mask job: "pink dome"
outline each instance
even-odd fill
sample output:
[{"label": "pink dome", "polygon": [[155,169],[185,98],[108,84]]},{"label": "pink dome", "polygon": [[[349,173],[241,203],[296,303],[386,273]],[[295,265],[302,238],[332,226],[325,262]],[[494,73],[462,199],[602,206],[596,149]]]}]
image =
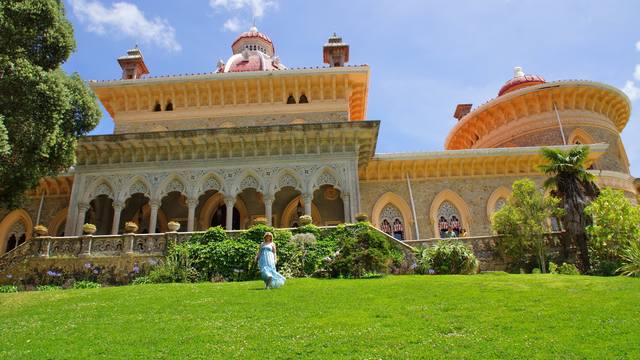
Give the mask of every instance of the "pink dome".
[{"label": "pink dome", "polygon": [[498,93],[498,96],[500,96],[515,90],[525,87],[541,84],[546,82],[546,80],[540,76],[536,75],[526,75],[522,72],[522,68],[516,67],[514,70],[514,77],[506,82],[501,88]]}]

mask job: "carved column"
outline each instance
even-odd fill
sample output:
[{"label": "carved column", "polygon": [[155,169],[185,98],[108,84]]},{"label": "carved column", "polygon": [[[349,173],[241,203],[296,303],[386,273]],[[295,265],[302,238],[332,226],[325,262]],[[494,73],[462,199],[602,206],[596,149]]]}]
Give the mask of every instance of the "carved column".
[{"label": "carved column", "polygon": [[85,220],[86,211],[89,209],[90,205],[87,203],[79,203],[78,206],[78,216],[76,225],[75,234],[78,236],[82,235],[83,231],[82,229],[84,224]]},{"label": "carved column", "polygon": [[188,214],[187,231],[190,232],[194,231],[195,213],[196,207],[198,203],[198,199],[192,199],[192,198],[187,200],[188,210]]},{"label": "carved column", "polygon": [[349,193],[342,193],[343,207],[344,211],[344,222],[346,223],[350,223],[351,221],[350,201],[350,197]]},{"label": "carved column", "polygon": [[158,211],[161,204],[160,200],[151,200],[150,203],[150,210],[149,229],[149,233],[155,233],[156,231],[157,223]]},{"label": "carved column", "polygon": [[305,215],[307,215],[311,216],[312,214],[312,204],[313,194],[305,193],[303,195],[302,193],[302,198],[304,206]]},{"label": "carved column", "polygon": [[233,224],[233,213],[234,205],[236,200],[235,197],[234,197],[229,196],[224,199],[226,207],[226,230],[232,230]]},{"label": "carved column", "polygon": [[123,203],[119,201],[114,201],[113,203],[113,207],[114,211],[112,227],[111,234],[115,235],[118,234],[119,226],[121,215],[121,213],[124,207]]},{"label": "carved column", "polygon": [[272,208],[274,199],[274,195],[268,194],[263,197],[264,201],[265,209],[266,225],[271,226],[272,226]]}]

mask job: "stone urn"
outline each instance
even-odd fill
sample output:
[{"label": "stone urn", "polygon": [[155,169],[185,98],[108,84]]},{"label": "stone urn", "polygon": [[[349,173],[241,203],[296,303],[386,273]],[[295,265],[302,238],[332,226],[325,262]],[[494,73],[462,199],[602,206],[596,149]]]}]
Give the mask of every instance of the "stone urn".
[{"label": "stone urn", "polygon": [[48,235],[48,229],[44,225],[38,224],[40,225],[36,225],[33,230],[37,237],[38,236],[44,236]]},{"label": "stone urn", "polygon": [[137,232],[138,228],[138,225],[134,222],[126,222],[125,225],[124,230],[125,228],[125,233],[133,233]]},{"label": "stone urn", "polygon": [[305,226],[311,224],[313,220],[312,221],[312,217],[309,215],[303,215],[299,217],[298,222],[300,226]]},{"label": "stone urn", "polygon": [[167,223],[167,228],[168,226],[169,231],[173,232],[177,232],[180,228],[180,223],[175,221],[171,221]]},{"label": "stone urn", "polygon": [[87,223],[83,225],[82,229],[85,234],[89,235],[93,235],[97,230],[96,226],[93,224]]},{"label": "stone urn", "polygon": [[266,225],[267,222],[266,217],[258,217],[254,219],[254,224],[261,225]]},{"label": "stone urn", "polygon": [[359,213],[355,215],[355,219],[359,222],[366,222],[368,219],[368,215],[365,213]]}]

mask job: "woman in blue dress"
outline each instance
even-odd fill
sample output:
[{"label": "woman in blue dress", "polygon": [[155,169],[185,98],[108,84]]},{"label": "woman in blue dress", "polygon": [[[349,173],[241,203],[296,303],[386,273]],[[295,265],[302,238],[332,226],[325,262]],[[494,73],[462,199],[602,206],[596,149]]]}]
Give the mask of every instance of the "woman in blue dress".
[{"label": "woman in blue dress", "polygon": [[276,271],[276,247],[273,241],[273,236],[271,232],[266,232],[263,237],[263,241],[260,245],[260,248],[256,256],[256,260],[261,274],[261,277],[265,283],[265,289],[278,288],[284,285],[286,279]]}]

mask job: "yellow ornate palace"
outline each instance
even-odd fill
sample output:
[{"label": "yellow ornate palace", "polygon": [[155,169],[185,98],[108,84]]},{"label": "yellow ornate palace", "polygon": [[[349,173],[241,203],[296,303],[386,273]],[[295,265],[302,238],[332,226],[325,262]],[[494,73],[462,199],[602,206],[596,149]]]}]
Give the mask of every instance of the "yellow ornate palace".
[{"label": "yellow ornate palace", "polygon": [[180,231],[195,231],[218,225],[231,229],[245,229],[260,220],[278,227],[296,226],[299,215],[310,214],[317,225],[331,225],[353,221],[357,213],[366,213],[375,226],[401,240],[439,237],[441,230],[450,226],[471,236],[490,234],[490,216],[506,202],[512,181],[526,176],[542,183],[540,148],[588,144],[592,150],[588,165],[601,185],[621,189],[635,200],[640,184],[629,174],[629,164],[620,135],[630,117],[630,100],[615,87],[590,81],[576,80],[548,82],[538,76],[524,74],[519,67],[498,93],[497,97],[474,109],[471,104],[459,104],[453,116],[459,120],[446,138],[444,151],[382,154],[375,152],[380,122],[366,119],[370,67],[366,65],[348,66],[350,47],[334,34],[323,47],[323,61],[329,66],[289,69],[277,58],[272,40],[254,27],[239,36],[232,46],[232,55],[226,62],[221,60],[212,73],[151,77],[138,47],[117,59],[123,71],[120,80],[90,81],[90,85],[116,124],[114,134],[83,137],[78,143],[76,167],[57,177],[42,179],[23,209],[0,212],[0,254],[7,252],[31,237],[35,223],[47,225],[51,236],[80,235],[85,222],[97,225],[96,235],[122,234],[125,222],[137,222],[140,233],[163,233],[171,220],[181,223]]}]

